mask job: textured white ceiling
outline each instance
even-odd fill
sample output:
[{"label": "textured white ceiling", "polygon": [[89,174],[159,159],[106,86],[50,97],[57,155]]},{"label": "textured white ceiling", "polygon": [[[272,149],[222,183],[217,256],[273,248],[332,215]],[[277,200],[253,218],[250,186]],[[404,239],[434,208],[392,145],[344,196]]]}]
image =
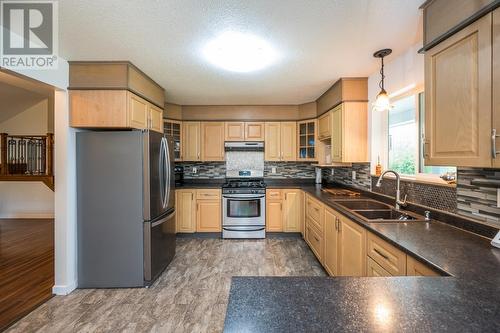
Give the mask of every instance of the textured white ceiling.
[{"label": "textured white ceiling", "polygon": [[[217,105],[228,104],[298,104],[314,100],[341,76],[367,76],[377,70],[379,63],[371,54],[378,49],[388,47],[394,50],[392,58],[421,39],[421,15],[418,7],[424,0],[176,0],[64,0],[60,3],[60,55],[69,60],[130,60],[167,90],[167,101],[184,105],[205,104]],[[255,73],[233,73],[214,67],[203,58],[202,49],[206,42],[226,30],[234,30],[254,34],[269,41],[281,55],[280,62]]]}]

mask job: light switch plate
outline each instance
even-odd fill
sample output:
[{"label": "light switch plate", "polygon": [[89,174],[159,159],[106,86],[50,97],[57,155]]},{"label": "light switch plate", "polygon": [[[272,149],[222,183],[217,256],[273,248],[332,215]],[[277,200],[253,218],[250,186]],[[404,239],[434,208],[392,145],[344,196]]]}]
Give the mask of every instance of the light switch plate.
[{"label": "light switch plate", "polygon": [[276,174],[277,170],[276,167],[272,167],[271,172],[272,174]]},{"label": "light switch plate", "polygon": [[499,207],[500,209],[500,188],[497,188],[497,207]]},{"label": "light switch plate", "polygon": [[335,171],[332,167],[331,171],[331,175],[334,176],[335,172]]},{"label": "light switch plate", "polygon": [[197,174],[197,167],[193,167],[192,169],[192,173],[195,174]]},{"label": "light switch plate", "polygon": [[352,180],[356,180],[356,171],[352,171]]}]

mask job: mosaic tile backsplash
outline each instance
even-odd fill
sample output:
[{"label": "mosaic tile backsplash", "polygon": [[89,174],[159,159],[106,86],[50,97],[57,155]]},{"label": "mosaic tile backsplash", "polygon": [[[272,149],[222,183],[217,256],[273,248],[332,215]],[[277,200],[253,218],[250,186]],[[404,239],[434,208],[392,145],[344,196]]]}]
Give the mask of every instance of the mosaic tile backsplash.
[{"label": "mosaic tile backsplash", "polygon": [[[334,182],[339,183],[358,188],[365,190],[371,190],[370,167],[370,163],[353,163],[352,167],[347,167],[325,168],[322,169],[322,179],[328,183]],[[352,178],[352,171],[356,171],[356,178],[354,181]],[[332,176],[332,169],[334,173]]]},{"label": "mosaic tile backsplash", "polygon": [[[315,167],[311,165],[313,163],[303,162],[265,162],[264,169],[264,178],[281,179],[315,179]],[[274,174],[272,168],[275,167],[276,171]]]},{"label": "mosaic tile backsplash", "polygon": [[[401,180],[400,185],[400,189],[402,200],[406,194],[409,202],[452,213],[456,213],[457,203],[457,195],[455,187],[433,185]],[[375,192],[395,197],[396,191],[396,180],[384,178],[384,179],[381,183],[381,187],[375,187],[378,177],[372,175],[372,191]]]},{"label": "mosaic tile backsplash", "polygon": [[[264,162],[264,177],[274,179],[315,179],[315,168],[310,163],[302,162]],[[226,162],[179,162],[175,164],[184,167],[184,179],[224,179],[226,176]],[[197,167],[197,172],[193,174],[193,167]],[[276,169],[276,173],[271,172],[274,166]]]},{"label": "mosaic tile backsplash", "polygon": [[497,188],[500,187],[500,169],[463,168],[458,168],[457,195],[457,210],[459,214],[482,221],[500,228],[500,208],[497,207]]}]

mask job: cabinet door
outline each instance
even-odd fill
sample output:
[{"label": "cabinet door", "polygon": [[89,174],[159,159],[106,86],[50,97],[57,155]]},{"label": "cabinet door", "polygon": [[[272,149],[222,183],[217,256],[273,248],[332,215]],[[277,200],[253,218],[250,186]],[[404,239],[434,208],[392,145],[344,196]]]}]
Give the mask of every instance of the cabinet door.
[{"label": "cabinet door", "polygon": [[128,104],[128,123],[131,128],[144,129],[148,129],[148,119],[149,103],[145,100],[135,95],[136,94],[129,93]]},{"label": "cabinet door", "polygon": [[318,119],[318,138],[322,140],[325,139],[330,138],[332,133],[331,130],[331,112],[328,112],[324,114]]},{"label": "cabinet door", "polygon": [[264,141],[265,135],[265,127],[263,122],[246,122],[245,125],[245,140],[248,141]]},{"label": "cabinet door", "polygon": [[226,122],[225,125],[225,141],[244,141],[245,139],[245,123],[243,122]]},{"label": "cabinet door", "polygon": [[196,226],[196,232],[220,232],[222,223],[221,218],[221,204],[220,200],[197,200],[197,206],[196,213],[197,211]]},{"label": "cabinet door", "polygon": [[181,159],[184,161],[200,161],[200,122],[183,122],[182,125],[183,130],[182,131],[183,138],[182,141],[182,153]]},{"label": "cabinet door", "polygon": [[338,247],[338,235],[337,218],[332,209],[326,208],[324,214],[324,230],[325,235],[324,240],[325,245],[324,258],[324,266],[328,273],[332,276],[337,275]]},{"label": "cabinet door", "polygon": [[343,162],[343,143],[344,145],[343,138],[343,109],[341,105],[332,110],[331,113],[332,117],[331,121],[332,127],[331,146],[332,152],[332,161],[337,162]]},{"label": "cabinet door", "polygon": [[[500,65],[500,7],[493,12],[493,81],[493,126],[497,133],[500,133]],[[495,153],[495,157],[493,161],[493,167],[500,168],[500,156]],[[498,142],[500,138],[496,138],[496,147],[494,147],[495,151],[500,151],[500,143]]]},{"label": "cabinet door", "polygon": [[163,110],[151,104],[149,104],[149,128],[154,131],[158,132],[163,133]]},{"label": "cabinet door", "polygon": [[280,142],[281,140],[281,161],[296,161],[296,154],[297,150],[296,139],[297,139],[296,134],[297,131],[296,126],[296,122],[282,122],[281,125],[281,134],[280,132],[281,137]]},{"label": "cabinet door", "polygon": [[224,161],[224,123],[220,122],[202,122],[202,147],[201,151],[202,161]]},{"label": "cabinet door", "polygon": [[176,231],[182,233],[191,233],[195,232],[196,228],[196,218],[195,211],[196,213],[195,198],[195,190],[177,190],[176,193]]},{"label": "cabinet door", "polygon": [[266,230],[269,232],[283,232],[283,221],[282,204],[281,200],[277,201],[273,201],[269,200],[270,201],[266,201]]},{"label": "cabinet door", "polygon": [[488,14],[426,52],[425,57],[425,146],[424,151],[425,165],[444,165],[480,167],[491,167],[491,121],[492,57],[491,37],[492,29],[492,15]]},{"label": "cabinet door", "polygon": [[295,189],[290,190],[283,190],[283,199],[284,197],[283,206],[284,232],[301,232],[301,220],[302,214],[301,203],[303,202],[302,197],[303,194],[301,190]]},{"label": "cabinet door", "polygon": [[365,229],[354,222],[340,216],[339,251],[338,271],[340,276],[366,276],[366,233]]},{"label": "cabinet door", "polygon": [[280,143],[281,138],[280,129],[281,127],[279,122],[265,122],[265,161],[280,161],[281,157],[281,141]]}]

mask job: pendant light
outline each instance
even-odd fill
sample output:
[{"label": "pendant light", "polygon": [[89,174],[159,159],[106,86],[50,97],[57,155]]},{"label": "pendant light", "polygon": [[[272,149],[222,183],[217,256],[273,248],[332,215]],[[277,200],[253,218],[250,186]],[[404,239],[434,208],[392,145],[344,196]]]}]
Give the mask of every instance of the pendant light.
[{"label": "pendant light", "polygon": [[390,110],[392,108],[389,97],[384,87],[384,81],[385,77],[384,72],[384,58],[392,53],[392,49],[383,49],[374,53],[373,56],[381,59],[381,68],[380,72],[381,76],[381,80],[379,84],[381,90],[377,96],[375,101],[373,105],[373,109],[381,112]]}]

